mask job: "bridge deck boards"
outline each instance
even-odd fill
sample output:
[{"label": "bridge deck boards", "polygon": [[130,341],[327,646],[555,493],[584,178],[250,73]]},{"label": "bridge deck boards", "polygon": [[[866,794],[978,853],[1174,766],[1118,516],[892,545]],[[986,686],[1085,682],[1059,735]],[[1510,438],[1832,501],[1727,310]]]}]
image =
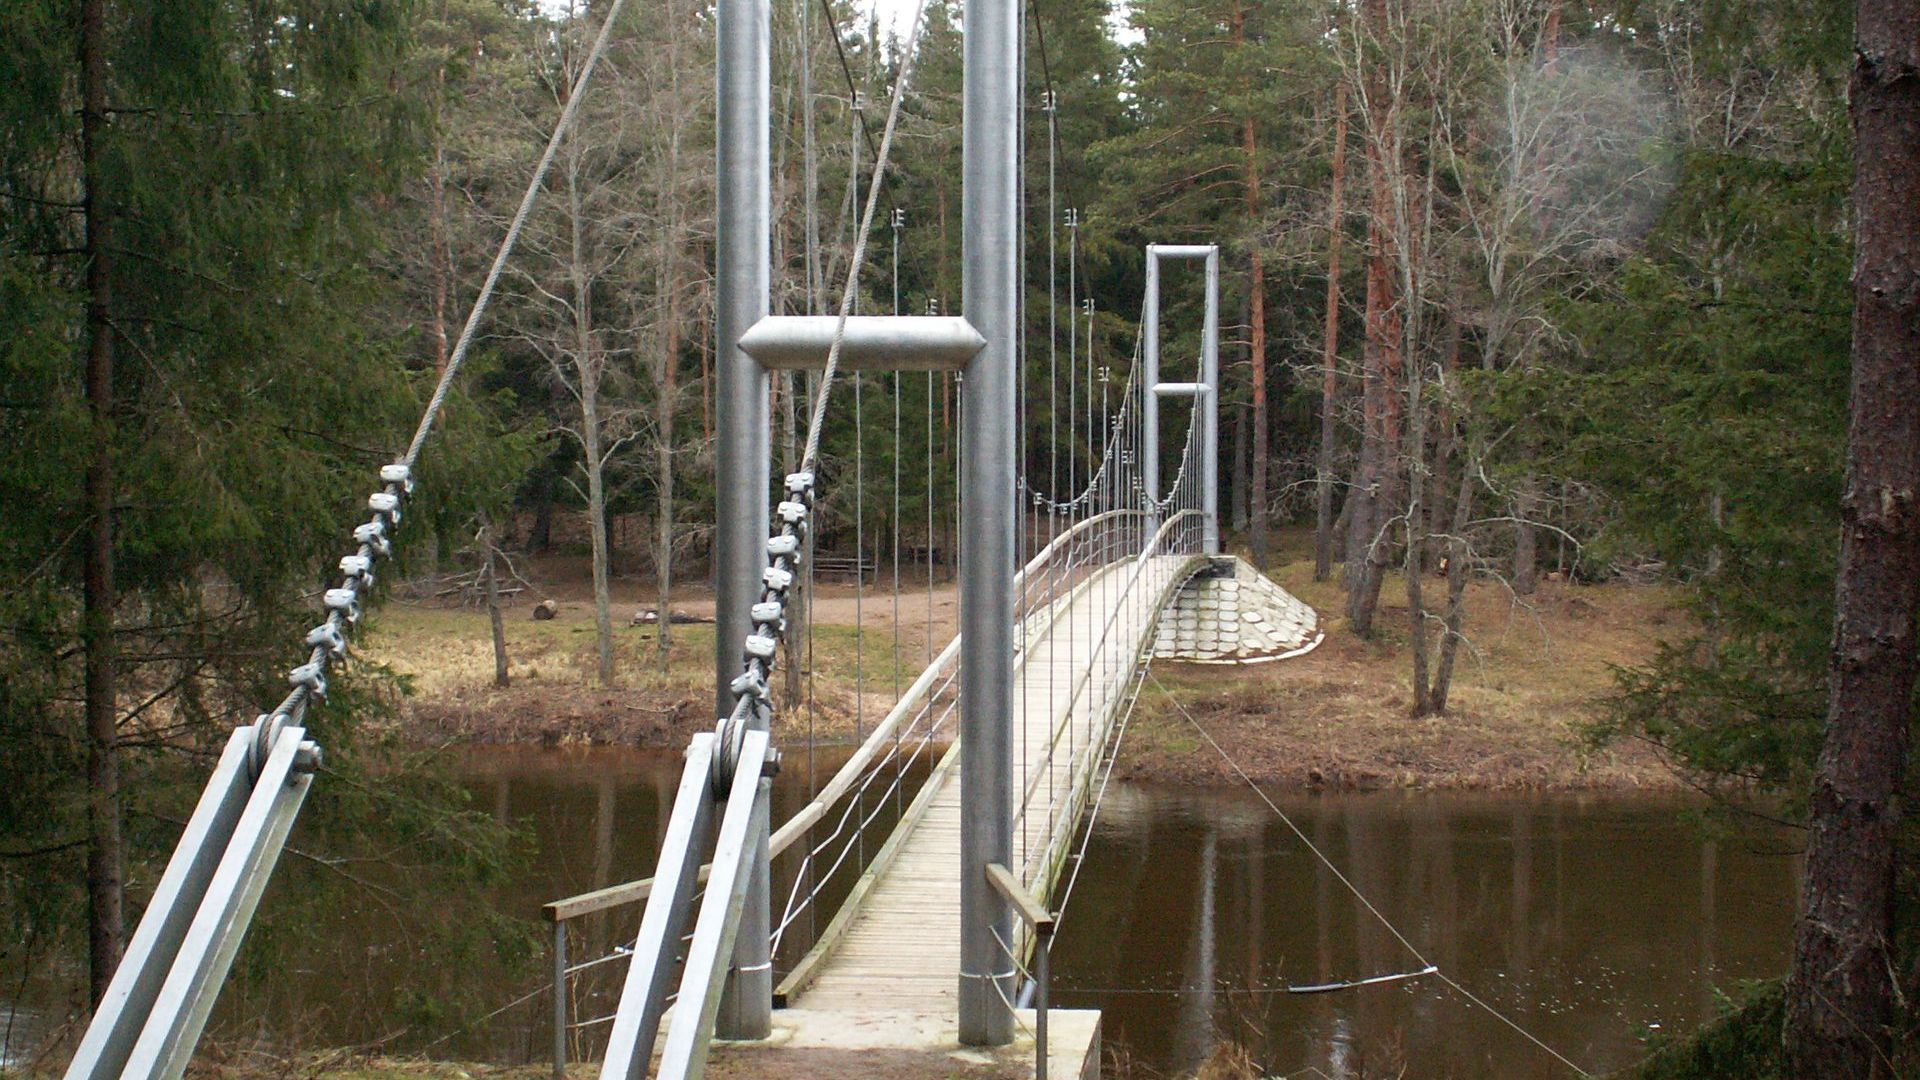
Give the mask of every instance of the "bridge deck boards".
[{"label": "bridge deck boards", "polygon": [[[1126,589],[1132,566],[1116,566],[1089,580],[1063,605],[1049,632],[1029,631],[1013,697],[1014,804],[1013,859],[1030,888],[1059,865],[1058,855],[1072,838],[1072,794],[1098,763],[1099,747],[1088,746],[1103,736],[1113,709],[1117,676],[1132,669],[1146,644],[1163,591],[1187,560],[1166,555],[1149,559],[1133,589]],[[959,966],[960,781],[955,769],[946,774],[927,809],[813,981],[795,1000],[799,1007],[850,1014],[876,1010],[950,1015],[956,998]],[[1112,678],[1087,679],[1096,664]],[[1049,755],[1056,731],[1064,731],[1057,751]],[[1047,896],[1053,883],[1043,880],[1035,891]]]}]

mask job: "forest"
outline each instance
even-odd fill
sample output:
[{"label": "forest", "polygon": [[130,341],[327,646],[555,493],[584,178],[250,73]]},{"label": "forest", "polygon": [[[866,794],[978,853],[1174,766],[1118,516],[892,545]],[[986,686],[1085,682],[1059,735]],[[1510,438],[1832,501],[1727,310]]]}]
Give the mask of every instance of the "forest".
[{"label": "forest", "polygon": [[[1330,635],[1371,651],[1399,706],[1387,722],[1445,733],[1496,635],[1478,595],[1519,612],[1553,589],[1657,590],[1673,607],[1578,724],[1579,753],[1636,748],[1701,796],[1700,829],[1776,824],[1805,859],[1789,965],[1738,989],[1702,1039],[1660,1042],[1644,1076],[1894,1076],[1920,1070],[1920,963],[1904,767],[1916,696],[1920,455],[1920,4],[1902,0],[1106,0],[1026,0],[1023,97],[1023,475],[1088,474],[1100,458],[1093,394],[1124,379],[1137,346],[1147,243],[1221,245],[1220,500],[1228,545],[1258,568],[1309,560]],[[705,0],[627,6],[477,325],[467,319],[610,5],[521,0],[17,0],[0,8],[0,1010],[19,1012],[30,977],[70,1027],[0,1053],[0,1075],[56,1069],[107,981],[226,734],[277,700],[371,482],[397,454],[458,348],[466,350],[381,592],[487,594],[500,686],[509,674],[498,604],[565,559],[585,615],[583,688],[635,687],[689,638],[672,613],[710,591],[715,502],[715,17]],[[962,3],[870,8],[846,0],[772,2],[773,312],[831,314],[851,272],[861,313],[962,313]],[[438,748],[388,721],[421,680],[385,653],[355,656],[306,724],[326,748],[325,771],[235,977],[275,1001],[274,953],[368,881],[443,955],[537,969],[538,931],[498,910],[426,902],[494,888],[526,868],[527,842],[438,766]],[[818,559],[925,562],[929,594],[957,551],[960,378],[843,373],[824,440]],[[771,380],[775,477],[800,462],[816,379],[780,371]],[[863,257],[853,265],[887,105],[909,48],[914,59]],[[422,1032],[472,1018],[483,995],[402,996],[388,1004]],[[1167,293],[1170,354],[1196,348],[1199,288],[1182,277]],[[623,637],[632,598],[658,616],[648,654]],[[777,700],[816,708],[794,662]],[[1062,358],[1084,419],[1059,415]],[[292,1027],[265,1039],[286,1052],[315,1049]]]}]

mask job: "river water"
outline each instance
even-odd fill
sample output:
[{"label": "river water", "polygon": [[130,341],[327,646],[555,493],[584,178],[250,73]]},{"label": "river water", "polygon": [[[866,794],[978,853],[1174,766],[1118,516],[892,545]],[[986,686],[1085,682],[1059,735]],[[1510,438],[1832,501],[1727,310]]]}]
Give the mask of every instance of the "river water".
[{"label": "river water", "polygon": [[[1791,855],[1757,852],[1754,841],[1707,840],[1680,798],[1384,793],[1285,796],[1277,804],[1423,956],[1468,990],[1588,1071],[1598,1073],[1636,1061],[1649,1032],[1685,1030],[1716,1013],[1715,990],[1785,970],[1798,870]],[[1102,1008],[1108,1045],[1161,1072],[1192,1068],[1224,1037],[1238,1041],[1264,1069],[1287,1076],[1556,1077],[1570,1072],[1501,1021],[1431,976],[1353,990],[1303,995],[1285,989],[1418,970],[1418,960],[1264,804],[1250,793],[1127,785],[1111,788],[1092,833],[1084,869],[1062,919],[1054,957],[1058,1001]]]},{"label": "river water", "polygon": [[[1676,797],[1387,793],[1277,796],[1278,805],[1430,963],[1592,1073],[1623,1066],[1641,1055],[1648,1032],[1684,1030],[1715,1014],[1717,991],[1785,967],[1799,869],[1792,855],[1757,850],[1758,840],[1708,840],[1690,816],[1695,804]],[[1415,971],[1420,963],[1260,799],[1249,792],[1114,783],[1102,803],[1053,953],[1055,1005],[1102,1008],[1107,1049],[1160,1076],[1192,1069],[1224,1039],[1243,1045],[1265,1070],[1282,1075],[1529,1078],[1568,1075],[1552,1058],[1434,976],[1306,996],[1287,989]],[[406,1030],[389,1048],[454,1057],[542,1061],[550,1045],[550,1000],[538,995],[447,1038],[450,1030],[542,985],[545,957],[438,956],[409,938],[404,919],[373,904],[332,913],[276,975],[248,978],[245,957],[228,994],[255,1007],[222,1000],[219,1037],[324,1046],[361,1043]],[[527,866],[484,902],[503,918],[530,924],[545,901],[648,874],[681,756],[666,752],[484,748],[459,753],[453,763],[480,807],[527,829],[535,851]],[[569,944],[576,959],[607,955],[634,933],[639,913],[636,909],[577,921]],[[588,1021],[610,1012],[623,961],[598,967],[574,989],[574,1018]],[[805,754],[789,754],[775,793],[776,822],[804,803],[809,783]],[[394,986],[420,988],[418,1014],[394,1015]],[[787,964],[804,948],[811,928],[801,919],[782,954]],[[604,1027],[580,1031],[575,1053],[595,1055]],[[813,770],[823,783],[846,751],[822,753]],[[436,1016],[435,995],[460,995],[465,1005]],[[776,917],[791,881],[775,882]],[[544,923],[518,940],[544,941]]]}]

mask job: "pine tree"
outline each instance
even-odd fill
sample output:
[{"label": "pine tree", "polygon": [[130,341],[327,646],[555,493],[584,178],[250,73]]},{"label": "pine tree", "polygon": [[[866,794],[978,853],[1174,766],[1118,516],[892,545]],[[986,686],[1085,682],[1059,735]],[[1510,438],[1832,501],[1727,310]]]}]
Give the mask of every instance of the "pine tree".
[{"label": "pine tree", "polygon": [[[0,12],[8,78],[0,88],[0,319],[7,336],[0,434],[0,608],[0,826],[28,855],[8,860],[6,909],[37,931],[50,931],[86,900],[92,993],[105,988],[125,933],[124,881],[172,842],[145,822],[129,826],[128,801],[155,791],[173,753],[199,753],[286,690],[274,666],[292,662],[312,610],[299,599],[336,556],[380,465],[405,441],[424,394],[396,341],[368,323],[385,285],[364,269],[379,241],[377,207],[418,161],[418,100],[401,77],[407,26],[398,7],[193,6],[88,0],[70,24],[67,3],[20,3]],[[499,445],[482,473],[456,439],[424,469],[425,488],[411,522],[440,516],[442,483],[473,480],[512,454]],[[356,679],[343,677],[333,689],[340,706],[309,717],[334,766],[350,769]]]}]

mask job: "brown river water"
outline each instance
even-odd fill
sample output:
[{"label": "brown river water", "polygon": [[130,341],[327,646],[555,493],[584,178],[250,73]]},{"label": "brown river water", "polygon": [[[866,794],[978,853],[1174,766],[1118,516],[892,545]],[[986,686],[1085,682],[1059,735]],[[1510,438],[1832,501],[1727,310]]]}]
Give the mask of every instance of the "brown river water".
[{"label": "brown river water", "polygon": [[[1621,1067],[1643,1054],[1648,1033],[1683,1031],[1715,1014],[1719,992],[1784,970],[1799,866],[1780,837],[1709,839],[1692,815],[1697,803],[1666,796],[1379,793],[1276,795],[1281,808],[1431,964],[1590,1073]],[[1265,1071],[1282,1076],[1557,1077],[1569,1070],[1434,976],[1311,995],[1287,989],[1415,971],[1421,964],[1260,799],[1247,791],[1114,783],[1102,804],[1053,950],[1054,1005],[1103,1009],[1107,1050],[1158,1076],[1192,1069],[1224,1039],[1243,1045]],[[244,958],[214,1030],[222,1040],[333,1046],[391,1037],[389,1050],[501,1061],[543,1060],[549,1055],[551,1004],[543,993],[546,924],[520,935],[520,957],[434,954],[412,939],[397,916],[372,904],[341,911],[301,934],[275,971],[251,976]],[[535,851],[521,873],[485,901],[501,916],[534,926],[542,902],[650,873],[659,829],[681,760],[672,752],[490,748],[462,752],[454,762],[478,806],[529,829]],[[576,960],[608,955],[635,932],[638,909],[579,920],[569,942]],[[623,960],[590,971],[573,989],[574,1018],[587,1022],[611,1013]],[[809,768],[801,752],[789,755],[774,796],[776,822],[805,803]],[[465,998],[461,1010],[392,1013],[394,985]],[[790,931],[782,966],[803,951],[813,927],[802,917]],[[603,1024],[579,1031],[574,1053],[596,1055]],[[46,1018],[29,997],[16,1020],[20,1037]],[[813,769],[821,783],[847,751],[822,752]],[[775,881],[776,917],[793,879]],[[527,1000],[483,1021],[478,1017],[525,994]],[[829,900],[844,889],[851,867],[825,890]]]}]

